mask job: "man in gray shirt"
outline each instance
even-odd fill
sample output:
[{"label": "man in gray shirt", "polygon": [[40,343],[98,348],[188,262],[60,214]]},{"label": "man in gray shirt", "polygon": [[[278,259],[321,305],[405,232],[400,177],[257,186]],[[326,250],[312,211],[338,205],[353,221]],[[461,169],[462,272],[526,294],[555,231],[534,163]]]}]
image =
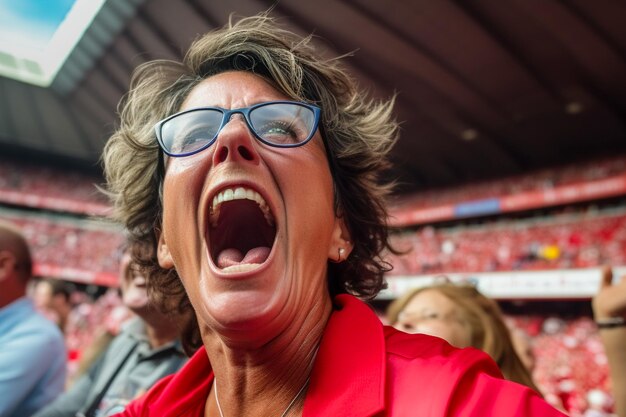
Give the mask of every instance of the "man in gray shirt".
[{"label": "man in gray shirt", "polygon": [[120,285],[124,304],[137,315],[123,326],[122,331],[111,343],[107,349],[85,374],[65,393],[33,417],[73,417],[77,416],[96,417],[110,416],[122,411],[127,403],[145,392],[158,380],[177,371],[185,362],[186,358],[179,340],[181,326],[151,306],[147,294],[145,277],[140,274],[130,259],[130,255],[124,254],[121,264]]}]

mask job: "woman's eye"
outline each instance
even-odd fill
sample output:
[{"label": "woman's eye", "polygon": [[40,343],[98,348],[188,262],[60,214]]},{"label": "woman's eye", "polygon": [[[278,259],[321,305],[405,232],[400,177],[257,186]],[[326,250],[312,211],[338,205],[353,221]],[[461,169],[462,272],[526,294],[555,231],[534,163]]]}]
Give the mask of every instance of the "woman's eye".
[{"label": "woman's eye", "polygon": [[257,130],[261,137],[267,140],[281,143],[290,142],[298,142],[298,133],[293,124],[280,121],[273,121],[267,123]]},{"label": "woman's eye", "polygon": [[261,127],[260,132],[264,134],[286,134],[290,132],[288,124],[283,122],[277,121],[267,122],[267,123]]},{"label": "woman's eye", "polygon": [[275,134],[277,134],[286,135],[290,133],[288,130],[280,126],[274,126],[266,131],[265,133],[270,135]]}]

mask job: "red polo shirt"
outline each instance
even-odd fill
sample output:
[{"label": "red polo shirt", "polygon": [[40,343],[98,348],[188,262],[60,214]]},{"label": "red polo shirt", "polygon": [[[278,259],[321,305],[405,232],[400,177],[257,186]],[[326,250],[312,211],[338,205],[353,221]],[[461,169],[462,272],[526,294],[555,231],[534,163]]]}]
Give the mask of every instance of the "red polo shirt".
[{"label": "red polo shirt", "polygon": [[[333,312],[326,327],[312,373],[304,404],[303,417],[363,417],[367,416],[386,417],[464,417],[475,416],[484,417],[527,416],[555,417],[564,415],[553,408],[527,387],[502,379],[496,365],[486,354],[473,348],[455,349],[441,339],[424,335],[409,335],[383,325],[367,305],[352,296],[340,295],[335,300],[338,309]],[[202,417],[214,376],[205,349],[200,349],[177,374],[163,379],[141,398],[131,403],[121,417],[170,417],[179,416]]]}]

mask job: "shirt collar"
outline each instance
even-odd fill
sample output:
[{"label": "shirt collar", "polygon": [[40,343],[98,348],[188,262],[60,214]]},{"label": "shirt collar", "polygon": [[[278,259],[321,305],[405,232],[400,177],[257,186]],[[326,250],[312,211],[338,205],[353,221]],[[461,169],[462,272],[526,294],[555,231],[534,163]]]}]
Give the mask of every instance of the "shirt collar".
[{"label": "shirt collar", "polygon": [[173,349],[177,351],[180,354],[184,356],[185,354],[182,344],[179,338],[165,344],[153,350],[149,345],[149,343],[145,321],[136,315],[122,324],[122,331],[128,334],[132,338],[138,342],[147,345],[143,354],[145,357],[154,355],[166,350]]},{"label": "shirt collar", "polygon": [[386,350],[382,323],[370,308],[364,303],[351,295],[340,295],[335,298],[335,310],[328,321],[313,370],[304,405],[304,416],[336,415],[347,416],[369,416],[384,409],[385,400]]},{"label": "shirt collar", "polygon": [[24,296],[13,301],[4,307],[0,308],[0,322],[4,325],[8,327],[13,326],[15,322],[21,321],[25,315],[30,315],[34,310],[35,312],[33,300],[29,298]]},{"label": "shirt collar", "polygon": [[201,346],[183,367],[180,371],[173,375],[164,390],[161,396],[147,406],[152,410],[148,415],[178,416],[193,415],[196,411],[200,413],[204,408],[205,403],[210,391],[211,386],[214,379],[214,374],[205,349]]}]

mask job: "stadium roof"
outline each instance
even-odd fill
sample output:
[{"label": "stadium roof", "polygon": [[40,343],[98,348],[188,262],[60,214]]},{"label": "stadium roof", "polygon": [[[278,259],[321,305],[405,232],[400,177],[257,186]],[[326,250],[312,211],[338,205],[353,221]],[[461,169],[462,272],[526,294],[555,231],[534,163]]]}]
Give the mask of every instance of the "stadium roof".
[{"label": "stadium roof", "polygon": [[[480,0],[471,2],[448,0],[351,0],[285,1],[239,0],[115,0],[87,1],[97,13],[71,11],[83,3],[79,0],[56,1],[62,8],[45,16],[78,16],[89,26],[72,31],[83,35],[77,41],[65,40],[61,44],[73,47],[46,88],[7,77],[5,70],[0,77],[0,155],[35,155],[89,169],[97,168],[101,149],[116,122],[116,105],[128,86],[131,72],[140,63],[153,58],[178,59],[194,37],[225,23],[232,12],[247,16],[274,7],[272,13],[301,33],[316,32],[317,42],[333,56],[355,51],[345,62],[362,85],[378,98],[398,93],[397,117],[403,121],[401,138],[393,153],[402,192],[515,174],[544,167],[626,152],[626,3],[609,0],[527,1]],[[48,3],[42,2],[0,0],[0,7],[12,4]],[[61,35],[49,29],[41,37],[49,40]],[[14,51],[22,36],[12,35],[10,39]],[[16,61],[15,65],[37,70],[37,65]],[[6,27],[7,13],[1,9],[0,26]],[[0,65],[12,61],[0,52]],[[31,13],[33,21],[41,20],[42,13]]]},{"label": "stadium roof", "polygon": [[56,77],[61,67],[91,24],[94,16],[98,13],[105,0],[62,0],[43,2],[35,0],[22,0],[18,2],[7,0],[0,0],[0,74],[4,76],[47,88]]}]

